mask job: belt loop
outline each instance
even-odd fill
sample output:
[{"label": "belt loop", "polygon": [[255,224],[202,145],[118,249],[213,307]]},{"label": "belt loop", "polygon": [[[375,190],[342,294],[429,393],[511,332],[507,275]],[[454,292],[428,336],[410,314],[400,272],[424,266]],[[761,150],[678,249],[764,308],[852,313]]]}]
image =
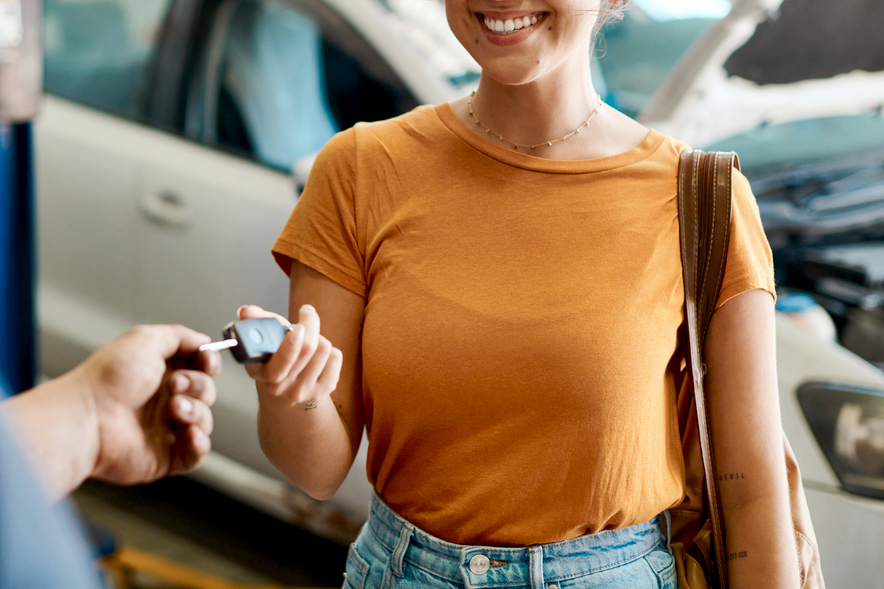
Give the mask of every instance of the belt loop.
[{"label": "belt loop", "polygon": [[544,585],[543,568],[543,550],[540,546],[528,547],[530,558],[530,577],[531,589],[543,589]]},{"label": "belt loop", "polygon": [[398,542],[392,554],[391,561],[391,566],[392,572],[399,577],[404,577],[403,565],[404,557],[414,531],[414,527],[407,522],[401,529]]},{"label": "belt loop", "polygon": [[670,549],[671,539],[671,516],[669,510],[665,510],[663,512],[666,522],[666,545],[668,549]]}]

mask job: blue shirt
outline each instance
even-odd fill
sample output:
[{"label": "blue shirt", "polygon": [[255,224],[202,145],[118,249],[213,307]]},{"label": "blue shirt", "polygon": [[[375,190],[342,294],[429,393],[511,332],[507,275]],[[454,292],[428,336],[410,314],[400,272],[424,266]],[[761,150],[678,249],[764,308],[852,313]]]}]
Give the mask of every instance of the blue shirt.
[{"label": "blue shirt", "polygon": [[70,507],[63,501],[53,505],[23,455],[8,429],[0,411],[0,589],[98,589],[102,586],[81,527]]}]

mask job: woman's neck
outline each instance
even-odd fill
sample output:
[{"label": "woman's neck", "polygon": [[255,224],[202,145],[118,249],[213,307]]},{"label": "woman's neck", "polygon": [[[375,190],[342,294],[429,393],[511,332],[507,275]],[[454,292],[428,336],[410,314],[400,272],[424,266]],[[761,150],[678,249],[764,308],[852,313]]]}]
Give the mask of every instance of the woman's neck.
[{"label": "woman's neck", "polygon": [[582,75],[560,75],[557,80],[546,79],[521,85],[505,85],[483,75],[478,88],[471,100],[473,124],[478,119],[481,133],[490,128],[492,134],[505,137],[505,141],[511,148],[513,144],[530,145],[542,144],[559,139],[572,133],[583,125],[599,105],[601,99],[593,88],[587,68]]},{"label": "woman's neck", "polygon": [[[649,132],[647,128],[603,103],[593,87],[587,64],[581,69],[551,78],[520,85],[502,85],[484,74],[474,97],[466,97],[451,104],[456,115],[474,134],[501,147],[514,150],[514,144],[537,145],[536,150],[520,146],[516,151],[542,158],[564,160],[585,160],[621,154],[642,145]],[[579,133],[557,142],[552,141],[572,132],[584,123],[598,104],[599,110]]]}]

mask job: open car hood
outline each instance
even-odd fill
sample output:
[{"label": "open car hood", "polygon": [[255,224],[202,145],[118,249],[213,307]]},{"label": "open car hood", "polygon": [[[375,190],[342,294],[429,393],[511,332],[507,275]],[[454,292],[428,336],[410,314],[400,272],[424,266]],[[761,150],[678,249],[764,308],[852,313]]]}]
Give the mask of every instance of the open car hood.
[{"label": "open car hood", "polygon": [[884,45],[881,41],[880,25],[884,20],[884,3],[879,0],[846,0],[837,4],[827,0],[734,0],[730,14],[716,23],[699,39],[658,89],[639,117],[640,121],[665,133],[672,133],[696,146],[703,146],[755,127],[798,119],[877,111],[884,107]]}]

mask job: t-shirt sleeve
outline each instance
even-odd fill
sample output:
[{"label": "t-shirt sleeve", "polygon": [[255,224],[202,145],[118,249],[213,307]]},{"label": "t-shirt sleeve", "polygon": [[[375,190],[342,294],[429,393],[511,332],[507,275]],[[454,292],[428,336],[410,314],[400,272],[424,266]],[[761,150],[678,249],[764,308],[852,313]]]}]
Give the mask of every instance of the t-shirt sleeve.
[{"label": "t-shirt sleeve", "polygon": [[734,169],[733,188],[732,215],[728,251],[723,281],[716,308],[720,308],[727,301],[740,293],[755,289],[763,289],[776,297],[771,249],[762,227],[758,206],[748,181],[742,173]]},{"label": "t-shirt sleeve", "polygon": [[283,271],[290,275],[292,260],[296,260],[326,276],[342,286],[362,296],[366,296],[366,281],[364,275],[364,255],[357,232],[355,203],[356,189],[356,138],[354,129],[350,129],[334,136],[320,152],[313,166],[304,190],[284,228],[272,247],[274,258]]}]

